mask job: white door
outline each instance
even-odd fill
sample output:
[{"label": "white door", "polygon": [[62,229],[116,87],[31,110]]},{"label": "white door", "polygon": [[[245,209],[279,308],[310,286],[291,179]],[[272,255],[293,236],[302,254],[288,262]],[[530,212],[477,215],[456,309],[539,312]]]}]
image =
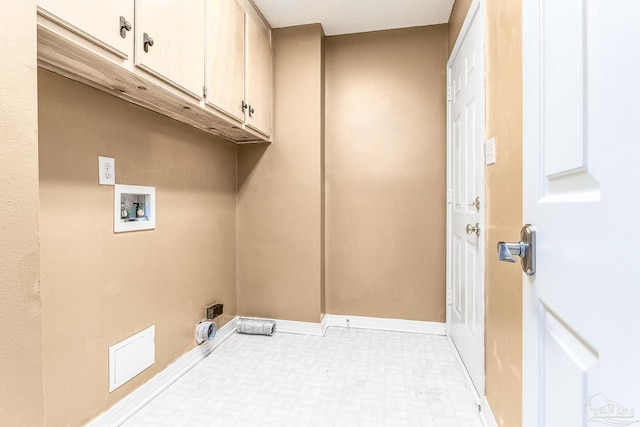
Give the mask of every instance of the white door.
[{"label": "white door", "polygon": [[523,0],[523,114],[524,222],[533,224],[537,230],[537,273],[533,276],[523,276],[523,426],[614,426],[638,425],[640,418],[640,228],[637,216],[640,212],[640,109],[637,104],[640,99],[640,2],[633,0]]},{"label": "white door", "polygon": [[447,65],[447,74],[450,97],[448,107],[448,191],[450,196],[448,214],[448,252],[447,271],[449,333],[480,396],[484,395],[484,202],[484,165],[483,158],[484,124],[483,49],[482,38],[482,15],[480,11],[480,2],[474,2]]}]

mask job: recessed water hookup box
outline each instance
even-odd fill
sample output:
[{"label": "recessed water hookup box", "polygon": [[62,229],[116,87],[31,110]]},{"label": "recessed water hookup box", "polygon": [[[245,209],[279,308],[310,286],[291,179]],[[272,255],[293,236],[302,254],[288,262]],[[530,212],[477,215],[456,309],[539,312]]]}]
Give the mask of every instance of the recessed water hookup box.
[{"label": "recessed water hookup box", "polygon": [[156,224],[155,203],[155,187],[145,186],[116,184],[114,187],[114,233],[151,229],[155,229]]}]

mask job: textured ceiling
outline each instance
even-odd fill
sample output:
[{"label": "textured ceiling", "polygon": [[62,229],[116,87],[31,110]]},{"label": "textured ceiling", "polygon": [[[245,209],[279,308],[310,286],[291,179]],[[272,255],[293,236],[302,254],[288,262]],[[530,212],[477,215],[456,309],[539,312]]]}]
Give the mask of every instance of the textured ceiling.
[{"label": "textured ceiling", "polygon": [[454,0],[252,0],[272,27],[277,28],[316,23],[321,23],[326,35],[336,35],[438,24],[448,22]]}]

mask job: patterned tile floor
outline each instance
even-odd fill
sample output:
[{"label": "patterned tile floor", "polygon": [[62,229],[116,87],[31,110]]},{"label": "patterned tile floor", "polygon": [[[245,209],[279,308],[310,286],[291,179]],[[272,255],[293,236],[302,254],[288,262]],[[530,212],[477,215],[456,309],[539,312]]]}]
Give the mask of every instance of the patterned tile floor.
[{"label": "patterned tile floor", "polygon": [[126,427],[214,427],[288,426],[303,427],[361,426],[432,427],[449,426],[482,427],[477,408],[448,338],[441,336],[331,327],[323,337],[276,333],[271,337],[234,334],[197,365],[165,390],[122,425]]}]

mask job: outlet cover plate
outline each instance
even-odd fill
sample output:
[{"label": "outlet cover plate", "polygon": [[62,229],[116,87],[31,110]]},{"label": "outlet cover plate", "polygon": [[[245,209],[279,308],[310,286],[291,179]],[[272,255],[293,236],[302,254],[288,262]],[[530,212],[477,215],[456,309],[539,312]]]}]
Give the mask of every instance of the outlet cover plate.
[{"label": "outlet cover plate", "polygon": [[485,165],[492,165],[496,163],[496,140],[494,136],[493,138],[492,138],[485,143]]},{"label": "outlet cover plate", "polygon": [[108,157],[98,156],[99,170],[99,185],[115,185],[115,159]]}]

